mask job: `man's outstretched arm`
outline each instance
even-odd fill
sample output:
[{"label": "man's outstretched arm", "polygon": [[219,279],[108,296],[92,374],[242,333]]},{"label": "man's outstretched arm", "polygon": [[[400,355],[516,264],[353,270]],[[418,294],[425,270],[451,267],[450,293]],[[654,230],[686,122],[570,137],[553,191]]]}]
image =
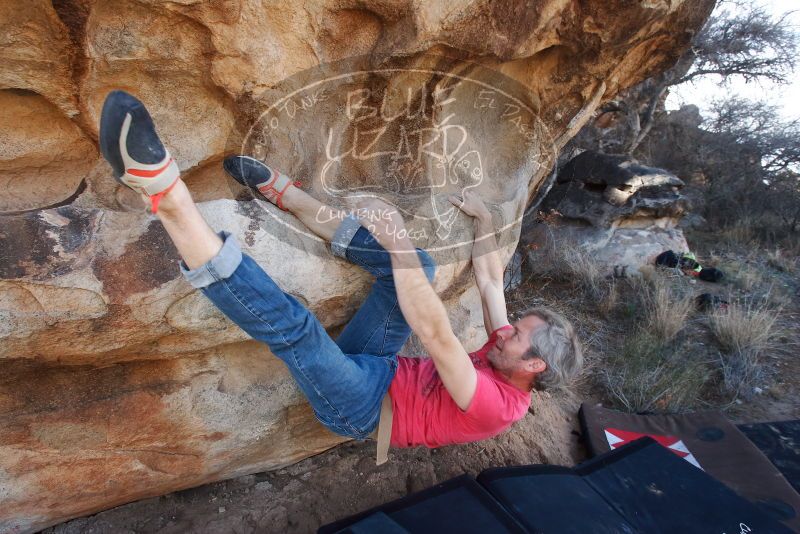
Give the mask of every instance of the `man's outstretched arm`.
[{"label": "man's outstretched arm", "polygon": [[397,210],[381,202],[373,201],[360,206],[375,217],[362,219],[362,223],[390,254],[398,302],[406,320],[427,350],[445,387],[457,405],[464,411],[468,408],[476,391],[477,374],[467,353],[454,334],[444,306],[425,275],[414,247],[405,234],[404,223]]},{"label": "man's outstretched arm", "polygon": [[450,201],[465,213],[474,218],[474,240],[472,254],[473,270],[482,302],[484,323],[488,335],[501,327],[509,324],[504,293],[504,268],[500,259],[497,243],[494,235],[495,230],[490,213],[481,199],[470,191],[465,191],[463,197],[450,197]]}]

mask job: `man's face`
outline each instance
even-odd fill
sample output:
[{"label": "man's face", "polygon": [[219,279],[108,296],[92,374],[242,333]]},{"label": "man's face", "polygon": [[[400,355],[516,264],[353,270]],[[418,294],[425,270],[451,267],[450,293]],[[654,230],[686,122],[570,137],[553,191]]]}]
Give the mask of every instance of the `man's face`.
[{"label": "man's face", "polygon": [[535,329],[545,324],[543,320],[537,316],[531,315],[512,323],[513,329],[503,329],[498,332],[495,346],[491,348],[487,354],[487,358],[495,369],[508,376],[522,372],[542,372],[544,363],[540,358],[531,358],[524,361],[523,356],[529,351],[531,335]]}]

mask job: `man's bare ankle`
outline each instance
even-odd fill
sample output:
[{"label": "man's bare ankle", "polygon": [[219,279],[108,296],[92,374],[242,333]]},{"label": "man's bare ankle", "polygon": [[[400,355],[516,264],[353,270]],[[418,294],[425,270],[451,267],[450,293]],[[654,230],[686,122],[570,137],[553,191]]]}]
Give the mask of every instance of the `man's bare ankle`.
[{"label": "man's bare ankle", "polygon": [[189,203],[193,202],[190,194],[184,182],[179,178],[172,188],[162,197],[158,209],[158,214],[163,214],[168,217],[178,213]]},{"label": "man's bare ankle", "polygon": [[289,186],[283,195],[281,203],[286,210],[293,213],[297,207],[297,202],[302,199],[303,195],[305,195],[305,192],[298,188],[293,186]]}]

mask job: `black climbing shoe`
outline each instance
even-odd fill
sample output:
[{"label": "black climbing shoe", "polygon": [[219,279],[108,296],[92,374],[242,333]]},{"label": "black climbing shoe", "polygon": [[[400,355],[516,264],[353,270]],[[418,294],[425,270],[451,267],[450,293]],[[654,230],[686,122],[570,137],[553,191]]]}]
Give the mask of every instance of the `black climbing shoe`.
[{"label": "black climbing shoe", "polygon": [[270,167],[258,160],[247,156],[229,156],[223,162],[223,167],[226,172],[239,183],[258,190],[265,198],[285,211],[281,199],[286,190],[291,186],[300,187],[300,181],[292,181],[289,177]]},{"label": "black climbing shoe", "polygon": [[177,182],[180,173],[177,165],[159,139],[152,120],[143,103],[124,91],[115,90],[107,95],[101,115],[99,139],[101,152],[113,169],[115,178],[121,183],[150,197],[152,213],[156,213],[161,199]]}]

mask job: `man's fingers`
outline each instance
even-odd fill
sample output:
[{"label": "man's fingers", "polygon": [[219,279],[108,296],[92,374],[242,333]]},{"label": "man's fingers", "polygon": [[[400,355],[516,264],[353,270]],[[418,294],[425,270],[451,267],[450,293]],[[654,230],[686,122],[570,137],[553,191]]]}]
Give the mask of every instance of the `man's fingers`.
[{"label": "man's fingers", "polygon": [[464,204],[464,200],[460,197],[455,195],[451,195],[449,198],[449,201],[460,209],[462,208]]}]

